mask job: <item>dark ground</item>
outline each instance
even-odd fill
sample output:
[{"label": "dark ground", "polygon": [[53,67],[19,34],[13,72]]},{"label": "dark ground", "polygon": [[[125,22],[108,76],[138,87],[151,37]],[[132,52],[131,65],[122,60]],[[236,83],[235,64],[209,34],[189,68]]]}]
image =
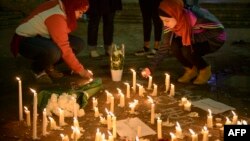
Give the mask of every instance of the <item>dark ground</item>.
[{"label": "dark ground", "polygon": [[[193,107],[191,112],[197,112],[201,116],[198,118],[191,118],[186,115],[189,113],[184,111],[174,103],[184,96],[193,101],[205,98],[210,98],[236,108],[235,112],[238,114],[240,119],[244,119],[250,122],[250,88],[250,47],[250,29],[235,28],[233,29],[227,29],[228,39],[224,46],[217,52],[205,57],[207,61],[211,63],[213,74],[213,79],[206,85],[198,86],[190,84],[181,84],[175,81],[182,73],[181,65],[177,62],[175,58],[170,55],[162,62],[154,76],[154,81],[158,86],[159,96],[155,97],[156,105],[156,112],[161,114],[164,122],[169,117],[172,122],[179,121],[183,128],[183,132],[187,135],[189,134],[188,128],[192,128],[195,132],[200,133],[201,128],[204,126],[207,112],[197,108]],[[32,134],[32,130],[26,126],[24,122],[18,122],[18,87],[15,77],[20,76],[23,83],[23,104],[32,109],[32,95],[29,88],[33,88],[38,91],[50,88],[70,87],[71,82],[79,81],[79,79],[68,75],[63,79],[55,80],[53,85],[47,86],[37,85],[29,69],[29,61],[21,57],[13,58],[9,51],[9,42],[14,31],[14,27],[7,27],[0,30],[0,46],[1,50],[0,55],[1,74],[0,79],[1,94],[0,95],[0,140],[7,141],[24,141],[31,140]],[[94,72],[95,78],[101,78],[103,82],[104,90],[108,90],[115,95],[115,103],[118,103],[119,100],[116,94],[116,88],[121,88],[125,92],[125,86],[122,82],[127,82],[131,83],[132,76],[130,68],[136,69],[138,74],[141,68],[147,64],[148,59],[145,57],[137,57],[132,54],[142,47],[142,28],[141,24],[128,24],[120,23],[115,25],[114,43],[120,44],[124,43],[126,48],[126,56],[123,77],[121,82],[113,82],[111,79],[109,65],[109,58],[104,56],[96,59],[90,58],[87,49],[83,50],[79,55],[79,59],[86,67]],[[150,115],[148,111],[150,109],[145,97],[143,98],[135,95],[129,100],[127,100],[125,109],[116,108],[114,113],[117,117],[117,120],[124,119],[128,117],[138,117],[156,131],[156,125],[152,125],[148,122]],[[79,118],[80,125],[85,131],[80,139],[85,141],[93,139],[97,128],[106,133],[107,130],[105,126],[99,124],[99,118],[93,118],[93,114],[91,100],[90,104],[85,107],[86,116]],[[51,141],[61,140],[59,133],[71,134],[70,126],[63,127],[64,131],[50,131],[49,135],[45,137],[41,136],[41,122],[38,122],[38,135],[41,140]],[[164,75],[165,71],[169,73],[171,77],[171,83],[175,84],[176,95],[174,99],[170,99],[163,93],[164,89]],[[140,115],[129,115],[128,101],[132,101],[135,98],[140,101],[137,110]],[[105,104],[106,96],[102,91],[97,94],[99,109],[101,113],[105,113],[104,109],[110,105]],[[78,35],[86,40],[86,23],[81,22],[78,29],[74,34]],[[212,136],[212,140],[218,139],[223,140],[220,135],[218,127],[210,130]],[[175,132],[173,127],[163,127],[164,138],[169,138],[169,132]],[[232,116],[231,111],[213,116],[222,118],[224,124],[225,116]],[[148,81],[138,76],[137,81],[146,87]],[[152,141],[157,140],[155,136],[149,136],[144,137]],[[60,65],[58,68],[66,72],[68,71],[64,65]],[[98,49],[103,53],[102,42],[100,40]],[[65,120],[68,124],[72,122],[71,117]],[[41,117],[42,113],[38,113],[41,115],[37,118],[41,121]],[[189,140],[188,135],[184,139]],[[116,140],[123,140],[119,138]],[[99,35],[102,35],[100,31]]]}]

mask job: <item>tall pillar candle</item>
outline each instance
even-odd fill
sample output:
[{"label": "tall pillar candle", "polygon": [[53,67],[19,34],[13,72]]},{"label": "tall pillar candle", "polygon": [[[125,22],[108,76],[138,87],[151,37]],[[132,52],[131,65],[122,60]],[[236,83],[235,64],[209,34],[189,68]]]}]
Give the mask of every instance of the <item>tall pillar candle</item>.
[{"label": "tall pillar candle", "polygon": [[94,110],[96,106],[97,108],[98,103],[97,99],[94,97],[92,98],[92,102],[93,110]]},{"label": "tall pillar candle", "polygon": [[162,120],[159,118],[158,117],[157,124],[157,133],[158,139],[162,139]]},{"label": "tall pillar candle", "polygon": [[175,88],[174,84],[171,84],[170,87],[170,94],[168,95],[173,96],[175,95]]},{"label": "tall pillar candle", "polygon": [[113,114],[114,112],[114,97],[113,96],[109,99],[111,100],[110,106],[110,110]]},{"label": "tall pillar candle", "polygon": [[141,126],[138,126],[137,129],[137,136],[140,137],[141,137]]},{"label": "tall pillar candle", "polygon": [[136,93],[136,71],[132,69],[131,69],[133,77],[132,75],[132,88],[134,93]]},{"label": "tall pillar candle", "polygon": [[232,124],[236,125],[238,120],[238,116],[236,115],[234,111],[232,111],[233,115],[232,122]]},{"label": "tall pillar candle", "polygon": [[170,75],[166,73],[165,74],[165,92],[168,92],[169,91],[170,79]]},{"label": "tall pillar candle", "polygon": [[97,128],[97,131],[95,137],[95,141],[101,141],[101,131],[100,133],[99,128]]},{"label": "tall pillar candle", "polygon": [[122,107],[126,106],[125,105],[125,101],[124,94],[122,93],[120,93],[120,102],[119,106]]},{"label": "tall pillar candle", "polygon": [[26,106],[24,106],[24,111],[26,115],[26,120],[27,126],[31,126],[30,113],[30,112]]},{"label": "tall pillar candle", "polygon": [[16,78],[18,82],[18,88],[19,102],[19,121],[22,121],[23,119],[23,111],[22,96],[22,82],[20,78],[18,77],[16,77]]},{"label": "tall pillar candle", "polygon": [[153,89],[152,96],[157,96],[158,86],[155,84],[153,84],[154,88]]},{"label": "tall pillar candle", "polygon": [[147,89],[150,90],[152,89],[152,76],[149,76],[148,85]]},{"label": "tall pillar candle", "polygon": [[43,113],[43,117],[42,130],[42,135],[44,136],[48,134],[47,129],[48,122],[47,117],[46,108],[44,108]]},{"label": "tall pillar candle", "polygon": [[113,129],[112,127],[113,138],[116,138],[117,136],[117,132],[116,134],[117,130],[116,120],[116,116],[114,114],[112,117],[112,125]]},{"label": "tall pillar candle", "polygon": [[59,109],[59,126],[64,126],[65,125],[64,116],[64,109],[63,111],[60,107]]},{"label": "tall pillar candle", "polygon": [[212,113],[210,109],[208,109],[209,114],[207,116],[207,127],[209,128],[213,128],[213,118]]},{"label": "tall pillar candle", "polygon": [[176,122],[176,128],[175,126],[176,130],[176,137],[178,138],[182,138],[183,137],[182,130],[178,122]]},{"label": "tall pillar candle", "polygon": [[130,98],[130,87],[129,83],[124,83],[126,86],[126,97],[129,98]]},{"label": "tall pillar candle", "polygon": [[198,135],[191,129],[189,129],[189,130],[191,134],[191,140],[194,141],[198,141]]},{"label": "tall pillar candle", "polygon": [[151,105],[151,118],[150,123],[153,124],[154,124],[155,114],[155,104],[153,102]]},{"label": "tall pillar candle", "polygon": [[33,133],[32,136],[33,140],[38,138],[37,135],[37,115],[38,117],[37,112],[37,94],[35,90],[31,89],[30,89],[32,92],[34,96],[33,103],[33,131],[32,129]]},{"label": "tall pillar candle", "polygon": [[206,126],[204,126],[203,130],[202,128],[202,132],[203,138],[202,136],[202,141],[208,141],[208,137],[209,131],[208,131]]}]

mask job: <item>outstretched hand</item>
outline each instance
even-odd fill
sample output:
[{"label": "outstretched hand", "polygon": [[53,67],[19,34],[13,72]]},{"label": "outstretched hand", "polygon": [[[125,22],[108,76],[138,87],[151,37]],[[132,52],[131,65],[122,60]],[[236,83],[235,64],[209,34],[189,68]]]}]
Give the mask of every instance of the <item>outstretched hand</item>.
[{"label": "outstretched hand", "polygon": [[141,75],[145,78],[148,78],[151,74],[151,72],[149,68],[145,68],[141,71]]},{"label": "outstretched hand", "polygon": [[89,70],[84,69],[83,71],[79,72],[79,75],[84,78],[90,79],[93,78],[93,73]]}]

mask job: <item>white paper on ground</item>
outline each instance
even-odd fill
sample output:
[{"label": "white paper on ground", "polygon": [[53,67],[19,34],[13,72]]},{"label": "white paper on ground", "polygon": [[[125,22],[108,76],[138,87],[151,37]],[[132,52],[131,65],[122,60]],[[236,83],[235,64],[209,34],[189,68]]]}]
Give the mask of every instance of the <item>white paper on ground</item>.
[{"label": "white paper on ground", "polygon": [[209,108],[211,110],[213,114],[217,114],[222,113],[229,110],[235,110],[235,108],[227,105],[220,102],[218,102],[209,98],[206,98],[204,99],[192,102],[192,105],[199,108],[204,110],[207,111],[208,111]]},{"label": "white paper on ground", "polygon": [[128,139],[135,138],[137,136],[137,132],[138,126],[141,126],[141,134],[140,138],[141,137],[149,135],[154,135],[157,133],[153,130],[142,121],[138,118],[136,117],[134,118],[129,118],[122,120],[117,121],[117,132],[121,137],[125,137],[130,138]]}]

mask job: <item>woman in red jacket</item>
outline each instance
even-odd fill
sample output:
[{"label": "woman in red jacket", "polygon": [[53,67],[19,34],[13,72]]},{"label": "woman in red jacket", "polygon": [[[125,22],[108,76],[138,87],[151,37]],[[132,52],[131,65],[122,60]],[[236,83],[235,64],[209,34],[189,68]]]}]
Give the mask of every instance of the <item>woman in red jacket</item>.
[{"label": "woman in red jacket", "polygon": [[78,59],[77,59],[75,54],[80,52],[84,46],[83,40],[78,37],[68,34],[77,28],[77,19],[81,17],[82,14],[86,12],[89,6],[88,0],[51,0],[53,1],[48,1],[38,6],[16,29],[16,33],[13,38],[11,45],[11,50],[15,57],[18,53],[25,57],[32,60],[32,69],[39,83],[40,82],[52,83],[51,77],[57,78],[63,76],[63,74],[55,71],[52,67],[61,60],[62,60],[68,65],[70,69],[84,78],[88,78],[92,77],[92,73],[85,69]]}]

